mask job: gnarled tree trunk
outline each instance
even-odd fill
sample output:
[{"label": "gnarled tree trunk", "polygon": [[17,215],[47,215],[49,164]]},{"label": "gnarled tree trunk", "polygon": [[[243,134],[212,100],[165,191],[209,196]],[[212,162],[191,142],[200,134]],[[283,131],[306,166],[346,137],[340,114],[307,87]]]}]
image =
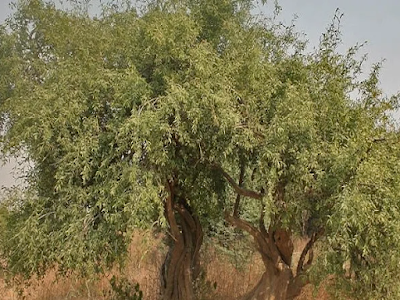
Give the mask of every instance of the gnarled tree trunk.
[{"label": "gnarled tree trunk", "polygon": [[198,218],[191,210],[186,200],[182,196],[178,197],[175,193],[173,183],[168,183],[167,189],[169,194],[166,200],[165,207],[166,217],[170,227],[171,243],[170,249],[164,263],[163,268],[161,292],[163,300],[191,300],[195,299],[194,287],[194,283],[200,272],[199,252],[203,239],[203,232]]},{"label": "gnarled tree trunk", "polygon": [[288,287],[293,277],[290,269],[285,268],[284,270],[278,271],[272,268],[268,268],[264,273],[259,281],[255,287],[242,298],[244,300],[250,300],[283,299],[293,299],[288,297]]},{"label": "gnarled tree trunk", "polygon": [[[271,224],[268,230],[265,227],[264,220],[265,212],[263,203],[264,191],[263,189],[259,192],[247,189],[243,187],[245,172],[245,164],[242,160],[240,167],[240,175],[238,183],[226,172],[218,165],[214,163],[213,167],[219,170],[222,175],[233,188],[237,194],[232,216],[226,212],[226,220],[232,225],[249,233],[253,238],[263,261],[265,267],[265,271],[260,280],[254,288],[241,298],[244,300],[291,300],[298,296],[303,288],[307,283],[305,273],[313,260],[313,253],[312,249],[315,242],[322,232],[322,231],[314,233],[302,251],[301,255],[296,268],[292,264],[292,260],[294,248],[292,239],[291,232],[281,227],[279,220]],[[261,212],[258,228],[246,221],[241,219],[239,215],[239,211],[241,196],[252,198],[261,202]],[[284,204],[285,183],[281,182],[276,186],[275,197],[275,202],[281,205]]]},{"label": "gnarled tree trunk", "polygon": [[307,281],[303,275],[312,262],[313,257],[312,252],[312,247],[317,238],[317,234],[313,235],[302,251],[300,258],[295,269],[292,263],[292,258],[294,249],[291,235],[289,231],[282,229],[274,229],[270,227],[267,232],[261,220],[259,229],[236,216],[227,215],[226,218],[229,223],[236,227],[246,231],[253,237],[265,267],[265,271],[261,278],[254,288],[241,298],[243,300],[292,300],[301,293],[302,288],[306,285]]}]

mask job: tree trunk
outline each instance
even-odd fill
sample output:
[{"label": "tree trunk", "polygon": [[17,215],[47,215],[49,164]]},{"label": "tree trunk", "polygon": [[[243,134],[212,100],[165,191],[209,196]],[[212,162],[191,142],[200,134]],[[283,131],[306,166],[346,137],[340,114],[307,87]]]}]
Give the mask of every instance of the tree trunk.
[{"label": "tree trunk", "polygon": [[278,272],[272,269],[265,272],[255,287],[243,297],[243,300],[260,300],[273,299],[275,300],[286,299],[287,290],[291,275],[291,271],[286,269]]},{"label": "tree trunk", "polygon": [[191,300],[195,299],[194,284],[200,272],[199,252],[203,239],[203,232],[198,218],[191,210],[186,200],[181,197],[177,197],[174,193],[174,189],[173,184],[169,183],[168,188],[169,195],[166,200],[165,207],[166,217],[170,227],[171,242],[170,249],[164,262],[162,273],[162,281],[161,292],[163,300]]},{"label": "tree trunk", "polygon": [[293,276],[292,269],[286,266],[282,270],[278,270],[273,267],[270,267],[266,269],[261,278],[255,287],[240,299],[243,300],[291,300],[300,295],[301,291],[304,286],[306,282],[299,279],[301,278]]},{"label": "tree trunk", "polygon": [[[323,234],[323,230],[321,229],[314,233],[302,251],[296,269],[292,264],[292,260],[294,248],[290,229],[282,228],[279,218],[271,222],[269,229],[267,230],[264,223],[265,211],[265,206],[262,201],[265,192],[262,188],[260,192],[247,189],[243,187],[246,165],[244,160],[240,160],[240,175],[238,185],[231,176],[218,165],[214,165],[233,188],[237,194],[232,217],[227,211],[225,217],[227,222],[235,227],[247,232],[253,237],[256,247],[260,254],[265,267],[265,272],[256,286],[249,292],[240,299],[245,300],[292,300],[301,293],[302,288],[306,285],[307,281],[306,271],[312,263],[313,259],[313,253],[312,249],[318,237]],[[240,198],[243,196],[261,201],[261,209],[258,228],[239,217]],[[285,179],[277,184],[275,192],[275,202],[280,205],[284,205]]]},{"label": "tree trunk", "polygon": [[[307,282],[304,277],[304,273],[311,263],[313,258],[311,249],[317,237],[313,236],[302,251],[297,267],[296,271],[293,270],[292,259],[294,249],[291,235],[289,231],[281,229],[273,229],[271,228],[267,231],[264,226],[260,223],[260,229],[237,217],[227,215],[227,221],[236,227],[246,231],[253,237],[258,251],[260,254],[265,267],[265,271],[256,286],[241,298],[241,300],[291,300],[298,296]],[[308,259],[305,264],[305,259],[308,254]]]}]

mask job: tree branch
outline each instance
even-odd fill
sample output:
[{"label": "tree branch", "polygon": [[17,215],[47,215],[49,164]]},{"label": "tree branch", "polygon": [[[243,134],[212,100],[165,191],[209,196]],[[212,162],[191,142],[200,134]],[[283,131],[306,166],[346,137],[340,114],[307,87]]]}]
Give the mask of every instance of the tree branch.
[{"label": "tree branch", "polygon": [[[238,192],[237,195],[234,207],[233,215],[234,217],[238,217],[239,213],[240,201],[241,196]],[[244,163],[242,163],[241,166],[240,170],[239,183],[239,187],[242,188],[243,186],[244,179],[245,167]]]},{"label": "tree branch", "polygon": [[261,209],[259,221],[259,225],[260,231],[261,231],[263,235],[268,236],[269,236],[267,231],[265,227],[265,221],[264,223],[265,215],[265,204],[263,203],[261,207]]},{"label": "tree branch", "polygon": [[249,223],[237,217],[231,216],[227,213],[226,212],[225,218],[230,224],[238,228],[247,232],[256,240],[260,238],[260,232],[253,226]]},{"label": "tree branch", "polygon": [[173,212],[174,204],[174,183],[171,179],[171,181],[167,180],[166,185],[166,189],[168,193],[168,195],[165,202],[165,210],[166,218],[169,224],[172,236],[175,241],[175,242],[182,238],[180,234],[180,231],[177,223],[175,217],[174,210]]},{"label": "tree branch", "polygon": [[[306,270],[312,263],[313,259],[313,253],[312,249],[315,243],[319,237],[323,234],[323,230],[319,230],[319,231],[314,233],[302,251],[300,258],[297,265],[296,273],[296,277]],[[309,252],[309,258],[306,264],[304,264],[306,256]]]},{"label": "tree branch", "polygon": [[271,249],[270,241],[265,238],[269,238],[264,236],[256,227],[255,227],[248,222],[239,218],[240,217],[234,217],[226,213],[225,216],[226,221],[233,226],[242,230],[250,234],[253,238],[262,256],[263,261],[265,265],[272,263],[274,265],[276,265],[279,258],[276,252],[274,252],[274,249]]},{"label": "tree branch", "polygon": [[228,173],[223,170],[220,166],[216,165],[214,165],[215,167],[219,169],[222,174],[228,182],[234,189],[236,193],[242,196],[243,196],[255,199],[260,200],[262,199],[264,195],[260,193],[240,187]]}]

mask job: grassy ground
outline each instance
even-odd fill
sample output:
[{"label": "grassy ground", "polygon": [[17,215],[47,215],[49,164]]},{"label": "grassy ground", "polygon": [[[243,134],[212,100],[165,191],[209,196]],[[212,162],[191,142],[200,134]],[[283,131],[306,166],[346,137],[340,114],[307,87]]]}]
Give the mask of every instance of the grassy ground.
[{"label": "grassy ground", "polygon": [[[164,255],[160,248],[161,243],[160,238],[154,238],[151,233],[136,233],[134,237],[130,248],[128,261],[124,269],[119,272],[115,271],[105,275],[97,281],[81,280],[70,277],[56,280],[55,272],[49,272],[42,281],[33,281],[29,287],[24,288],[23,293],[26,300],[62,300],[66,299],[83,300],[106,300],[110,286],[109,281],[114,274],[119,274],[130,281],[139,283],[144,295],[144,300],[157,300],[159,293],[159,272]],[[209,244],[203,254],[204,267],[207,275],[205,284],[199,288],[204,296],[202,300],[232,300],[245,293],[257,282],[263,269],[262,263],[255,254],[251,259],[251,263],[245,266],[239,267],[233,262],[232,258],[217,251]],[[307,286],[302,295],[296,300],[308,300],[312,299],[323,300],[329,299],[328,294],[322,289],[315,294],[311,286]],[[5,286],[4,281],[0,280],[0,300],[19,300],[17,292]],[[301,241],[297,245],[301,247]]]}]

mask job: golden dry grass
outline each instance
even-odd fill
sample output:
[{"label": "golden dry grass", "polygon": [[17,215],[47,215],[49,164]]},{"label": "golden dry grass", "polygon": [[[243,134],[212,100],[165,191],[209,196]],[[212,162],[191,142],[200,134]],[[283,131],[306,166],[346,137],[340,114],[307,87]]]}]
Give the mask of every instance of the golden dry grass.
[{"label": "golden dry grass", "polygon": [[[118,274],[133,282],[138,282],[144,295],[144,300],[157,300],[159,293],[159,271],[162,264],[164,253],[160,237],[156,238],[150,233],[135,233],[129,251],[127,262],[123,270],[110,272],[97,281],[84,280],[71,277],[56,280],[55,271],[50,271],[41,281],[33,280],[29,287],[24,288],[24,295],[26,300],[62,300],[66,299],[81,300],[106,300],[104,293],[110,289],[109,280],[113,274]],[[242,269],[236,268],[227,257],[216,251],[214,247],[208,246],[203,252],[204,269],[207,275],[206,280],[209,284],[199,288],[203,293],[203,300],[232,300],[245,293],[258,281],[263,270],[262,261],[255,255],[252,259],[252,263]],[[329,296],[323,288],[315,294],[311,286],[307,286],[302,295],[296,300],[328,300]],[[20,300],[16,291],[6,286],[4,281],[0,279],[0,300]],[[296,248],[300,248],[304,243],[300,241],[296,244]]]}]

